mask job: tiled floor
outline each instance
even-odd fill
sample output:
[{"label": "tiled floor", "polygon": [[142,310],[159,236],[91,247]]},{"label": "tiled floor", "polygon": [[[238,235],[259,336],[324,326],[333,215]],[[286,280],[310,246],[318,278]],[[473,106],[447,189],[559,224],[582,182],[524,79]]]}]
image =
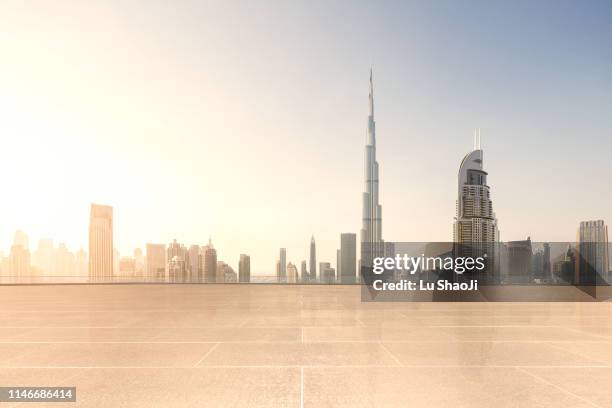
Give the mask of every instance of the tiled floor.
[{"label": "tiled floor", "polygon": [[[222,285],[66,285],[62,286],[0,286],[0,386],[77,386],[77,403],[53,403],[52,407],[231,407],[235,406],[314,407],[551,407],[612,407],[612,303],[362,303],[358,286]],[[34,407],[38,404],[1,404],[0,406]]]}]

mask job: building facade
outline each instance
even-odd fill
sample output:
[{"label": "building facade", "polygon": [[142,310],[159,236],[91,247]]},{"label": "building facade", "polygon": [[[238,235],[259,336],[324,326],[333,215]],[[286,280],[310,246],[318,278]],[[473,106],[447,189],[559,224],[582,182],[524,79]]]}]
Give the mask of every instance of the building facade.
[{"label": "building facade", "polygon": [[382,236],[382,208],[379,202],[379,165],[376,159],[376,133],[374,115],[373,82],[372,73],[370,70],[369,112],[368,117],[364,163],[364,190],[362,196],[362,227],[360,232],[361,238],[361,255],[360,259],[361,267],[366,268],[371,268],[373,259],[382,255],[384,251]]},{"label": "building facade", "polygon": [[93,281],[107,281],[112,279],[114,264],[113,235],[113,210],[111,206],[92,204],[90,214],[89,237],[89,279]]}]

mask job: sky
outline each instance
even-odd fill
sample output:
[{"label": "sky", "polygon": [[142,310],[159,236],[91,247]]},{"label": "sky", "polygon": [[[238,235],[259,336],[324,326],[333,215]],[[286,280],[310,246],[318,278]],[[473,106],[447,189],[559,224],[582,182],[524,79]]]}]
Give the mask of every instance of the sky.
[{"label": "sky", "polygon": [[123,256],[148,242],[205,244],[211,236],[220,258],[236,268],[240,253],[250,254],[254,274],[274,274],[279,247],[287,247],[287,259],[298,264],[307,257],[311,235],[317,240],[318,260],[334,263],[340,232],[360,233],[369,69],[374,71],[374,96],[384,240],[391,241],[451,241],[455,209],[457,173],[462,157],[473,148],[472,129],[481,128],[484,162],[502,240],[573,241],[580,220],[601,219],[612,223],[612,43],[612,4],[608,1],[302,1],[4,1],[0,2],[0,249],[7,253],[17,228],[29,234],[31,250],[46,236],[73,249],[86,248],[90,203],[110,204],[114,209],[114,243]]}]

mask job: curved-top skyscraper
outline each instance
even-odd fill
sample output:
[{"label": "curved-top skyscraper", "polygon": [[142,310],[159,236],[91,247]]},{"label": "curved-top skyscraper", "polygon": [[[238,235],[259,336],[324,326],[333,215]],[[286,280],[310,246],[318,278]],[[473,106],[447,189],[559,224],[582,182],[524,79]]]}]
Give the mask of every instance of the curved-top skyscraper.
[{"label": "curved-top skyscraper", "polygon": [[[490,188],[487,184],[487,173],[483,168],[483,152],[478,141],[475,145],[474,150],[467,154],[463,159],[460,166],[458,176],[458,198],[456,204],[457,213],[453,230],[453,239],[455,243],[455,256],[466,256],[477,257],[485,255],[491,256],[495,248],[493,244],[499,240],[499,235],[497,223],[490,196]],[[493,270],[489,269],[489,273]]]},{"label": "curved-top skyscraper", "polygon": [[364,187],[362,207],[361,250],[361,266],[372,266],[372,258],[383,255],[382,227],[382,210],[379,200],[379,166],[376,160],[376,137],[374,115],[373,84],[372,75],[372,69],[370,72],[369,113],[366,138],[364,172]]}]

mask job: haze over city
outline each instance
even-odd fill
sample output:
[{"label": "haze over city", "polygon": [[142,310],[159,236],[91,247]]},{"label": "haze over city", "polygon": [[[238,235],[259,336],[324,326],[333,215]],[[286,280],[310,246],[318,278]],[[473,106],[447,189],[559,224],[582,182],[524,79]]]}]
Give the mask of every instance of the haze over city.
[{"label": "haze over city", "polygon": [[169,243],[174,238],[186,244],[206,244],[210,235],[221,260],[235,264],[241,252],[251,254],[254,273],[272,273],[279,247],[287,247],[287,259],[297,263],[307,258],[311,235],[316,236],[319,260],[333,261],[341,232],[359,233],[368,106],[368,74],[373,65],[376,106],[377,159],[380,164],[380,200],[384,209],[383,237],[388,241],[451,241],[459,162],[472,147],[472,128],[481,127],[484,160],[502,240],[532,238],[539,241],[574,241],[579,220],[592,219],[612,220],[612,186],[606,177],[611,172],[612,130],[612,5],[608,2],[590,2],[587,7],[576,2],[450,2],[394,4],[393,12],[382,3],[341,2],[277,3],[182,2],[180,6],[151,1],[146,9],[133,2],[7,2],[1,4],[0,134],[2,138],[0,221],[0,250],[8,251],[17,228],[28,233],[33,248],[40,237],[66,243],[70,249],[87,248],[90,203],[113,205],[115,246],[125,255],[148,242]]}]

